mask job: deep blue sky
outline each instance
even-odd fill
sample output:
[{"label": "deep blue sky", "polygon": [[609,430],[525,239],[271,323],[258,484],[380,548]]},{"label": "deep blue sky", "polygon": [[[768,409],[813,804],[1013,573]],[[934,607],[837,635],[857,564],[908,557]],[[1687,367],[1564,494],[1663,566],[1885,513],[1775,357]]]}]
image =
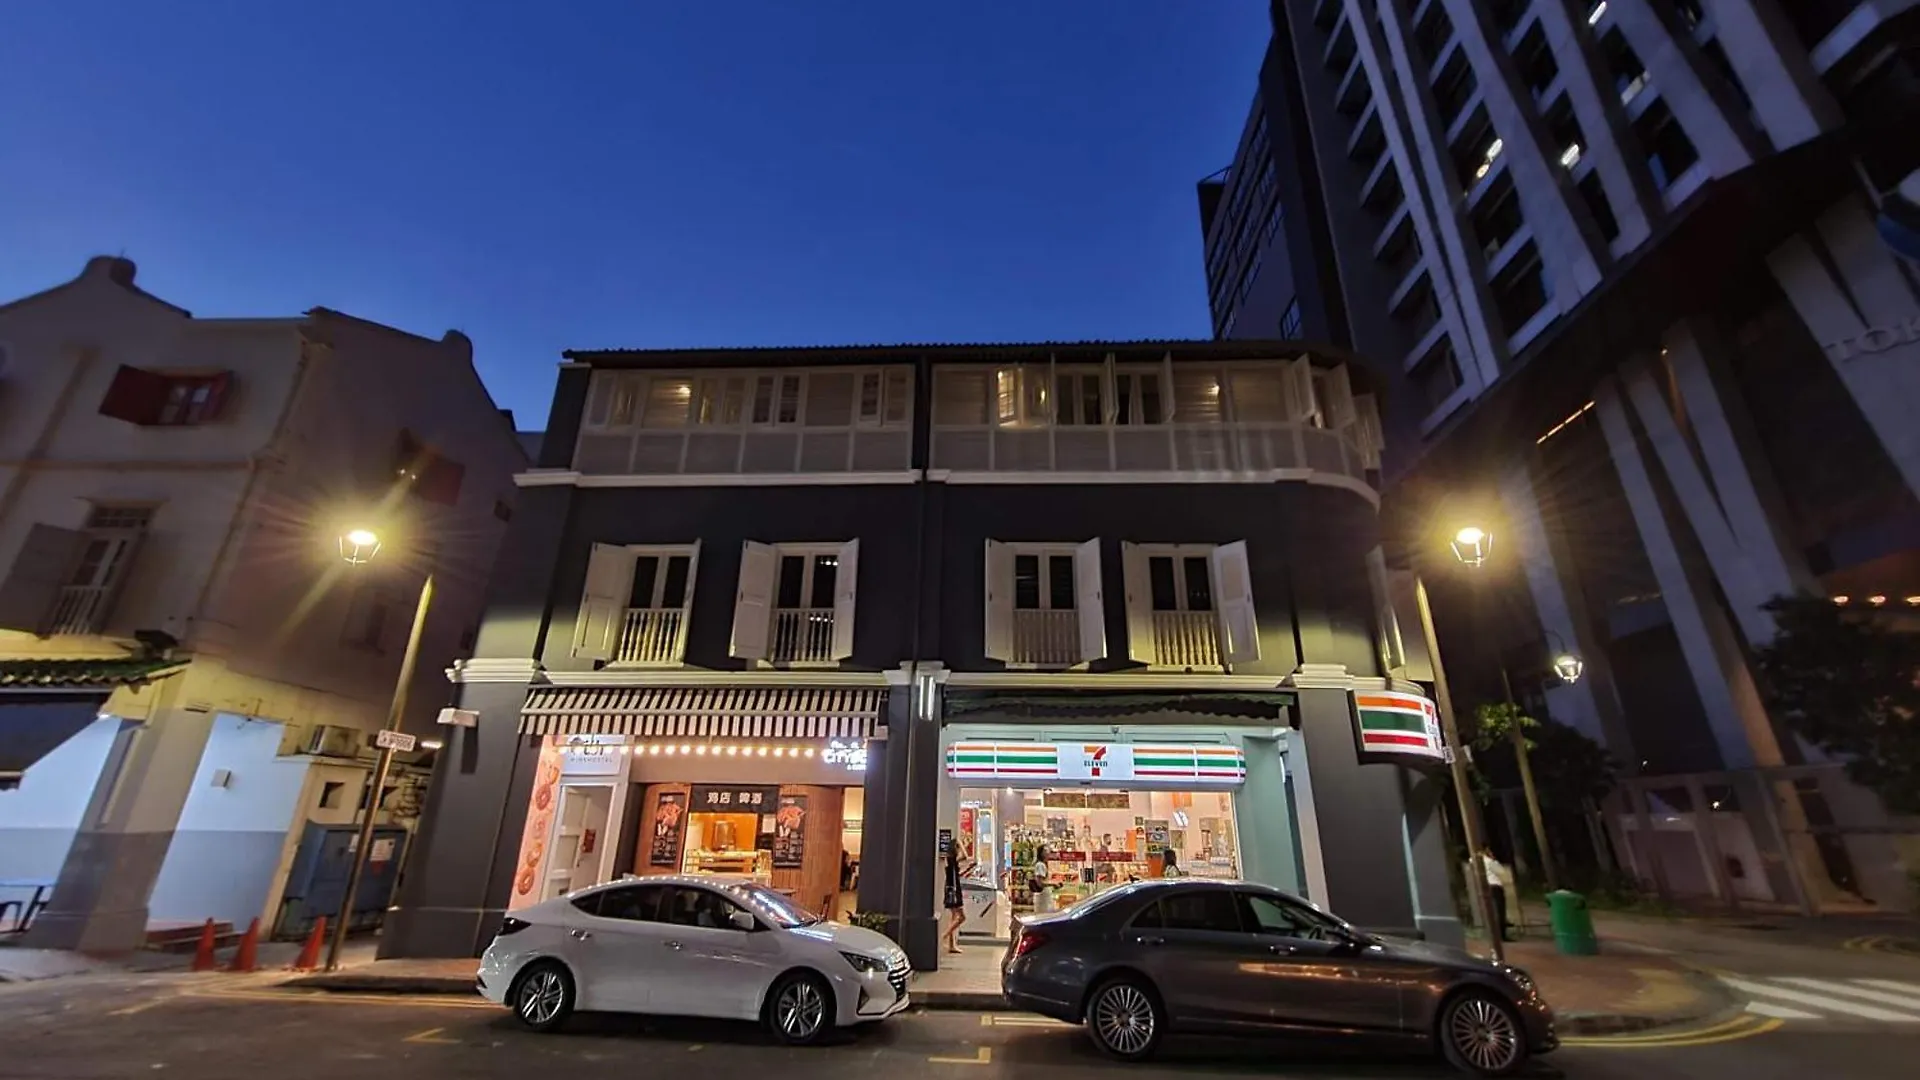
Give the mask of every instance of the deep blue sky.
[{"label": "deep blue sky", "polygon": [[963,5],[899,0],[395,0],[311,3],[191,0],[7,0],[0,50],[0,301],[71,278],[90,254],[124,252],[139,263],[141,285],[201,315],[279,315],[324,305],[435,337],[451,326],[471,334],[486,383],[526,428],[541,426],[561,348],[1208,336],[1193,183],[1231,159],[1268,31],[1260,0],[990,0]]}]

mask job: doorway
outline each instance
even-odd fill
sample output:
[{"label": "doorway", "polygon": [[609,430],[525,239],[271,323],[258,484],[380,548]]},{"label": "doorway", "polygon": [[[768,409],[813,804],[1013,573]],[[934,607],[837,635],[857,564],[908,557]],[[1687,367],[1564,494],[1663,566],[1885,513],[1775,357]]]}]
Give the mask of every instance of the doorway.
[{"label": "doorway", "polygon": [[613,801],[614,786],[609,784],[571,784],[561,787],[561,800],[550,851],[548,873],[541,899],[549,899],[601,882],[607,839],[607,825]]}]

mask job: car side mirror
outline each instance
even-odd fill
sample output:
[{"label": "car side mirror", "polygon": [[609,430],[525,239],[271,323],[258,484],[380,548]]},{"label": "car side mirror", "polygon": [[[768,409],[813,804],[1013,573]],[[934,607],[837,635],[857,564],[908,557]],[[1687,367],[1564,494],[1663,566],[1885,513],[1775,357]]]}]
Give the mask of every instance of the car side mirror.
[{"label": "car side mirror", "polygon": [[743,910],[735,909],[729,916],[730,923],[736,929],[744,931],[752,931],[758,928],[757,919],[750,913]]}]

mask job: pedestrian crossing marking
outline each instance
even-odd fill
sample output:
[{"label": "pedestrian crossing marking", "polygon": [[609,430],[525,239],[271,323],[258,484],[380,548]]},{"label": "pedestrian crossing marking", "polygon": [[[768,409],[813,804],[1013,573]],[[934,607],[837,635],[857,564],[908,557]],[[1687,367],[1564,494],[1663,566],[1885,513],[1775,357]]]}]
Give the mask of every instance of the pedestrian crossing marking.
[{"label": "pedestrian crossing marking", "polygon": [[1913,995],[1915,999],[1920,999],[1920,985],[1891,980],[1875,979],[1857,979],[1853,982],[1863,985],[1896,992],[1902,992]]},{"label": "pedestrian crossing marking", "polygon": [[1747,1005],[1745,1012],[1757,1015],[1782,1020],[1812,1020],[1821,1019],[1819,1014],[1767,1003],[1755,1002]]},{"label": "pedestrian crossing marking", "polygon": [[[1915,1012],[1900,1012],[1826,994],[1745,979],[1722,976],[1722,981],[1731,987],[1749,995],[1832,1012],[1842,1013],[1864,1019],[1893,1023],[1920,1023],[1920,1002],[1915,1002]],[[1820,980],[1800,980],[1819,984]]]},{"label": "pedestrian crossing marking", "polygon": [[1845,995],[1849,997],[1901,1008],[1913,1008],[1916,1004],[1913,994],[1899,995],[1881,990],[1852,985],[1840,982],[1800,977],[1779,977],[1776,981],[1811,990]]}]

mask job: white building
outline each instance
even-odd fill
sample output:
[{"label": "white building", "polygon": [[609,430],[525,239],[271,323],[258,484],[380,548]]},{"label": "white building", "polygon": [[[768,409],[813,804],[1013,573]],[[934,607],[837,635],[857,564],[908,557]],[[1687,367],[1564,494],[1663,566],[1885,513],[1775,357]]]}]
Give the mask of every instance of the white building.
[{"label": "white building", "polygon": [[[277,920],[288,870],[308,824],[353,821],[369,778],[366,732],[384,724],[421,583],[430,569],[437,585],[405,726],[425,734],[446,698],[441,669],[470,648],[495,550],[513,509],[512,474],[527,464],[508,417],[497,410],[472,367],[470,341],[453,331],[437,342],[322,309],[286,318],[200,319],[135,287],[132,262],[98,257],[73,281],[0,307],[0,882],[26,883],[0,892],[0,926],[10,927],[36,895],[46,901],[27,936],[29,943],[103,951],[138,947],[151,924]],[[405,823],[420,795],[411,763],[398,771],[379,801],[387,819]],[[371,562],[351,566],[340,557],[339,535],[354,524],[379,529],[383,547]]]}]

